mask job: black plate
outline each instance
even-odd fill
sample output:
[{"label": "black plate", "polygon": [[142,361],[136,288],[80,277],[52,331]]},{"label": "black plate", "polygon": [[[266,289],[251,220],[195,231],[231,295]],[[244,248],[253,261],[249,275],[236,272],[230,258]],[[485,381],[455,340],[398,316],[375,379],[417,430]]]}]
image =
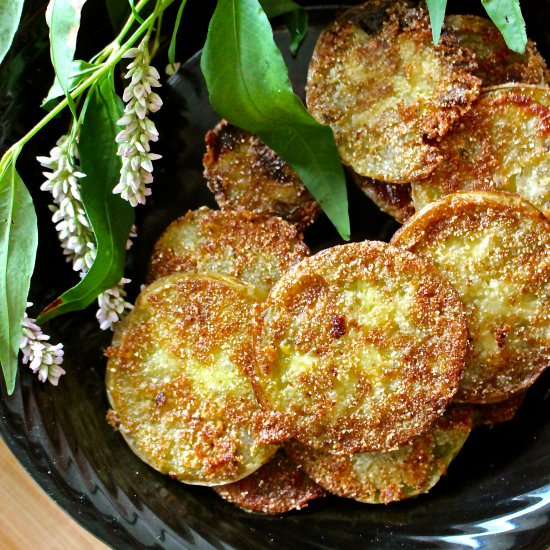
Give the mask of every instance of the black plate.
[{"label": "black plate", "polygon": [[[304,511],[273,517],[245,513],[219,499],[210,489],[182,485],[155,472],[134,456],[120,437],[103,420],[108,406],[104,389],[104,351],[111,335],[100,332],[91,311],[58,319],[48,327],[54,341],[61,339],[66,345],[65,366],[67,373],[58,388],[40,384],[24,366],[13,397],[7,397],[2,389],[0,431],[13,452],[49,495],[90,531],[115,548],[389,548],[458,548],[539,549],[550,545],[550,427],[547,389],[550,381],[548,374],[531,389],[524,405],[515,420],[491,429],[477,428],[444,479],[428,494],[409,501],[383,506],[371,506],[333,497],[317,502]],[[130,255],[128,272],[134,281],[134,297],[153,243],[167,223],[191,207],[213,203],[202,178],[203,133],[218,120],[209,105],[196,55],[164,86],[165,105],[157,118],[164,158],[157,165],[153,197],[139,213],[139,237]],[[40,183],[40,168],[31,162],[33,155],[47,152],[63,129],[63,122],[31,143],[19,168],[37,200],[41,227],[41,247],[32,292],[34,301],[42,306],[75,280],[63,261],[47,214],[45,196],[36,191]],[[39,38],[22,56],[27,71],[11,83],[13,93],[4,98],[3,137],[10,141],[40,116],[35,108],[51,75],[47,74],[47,43]],[[397,226],[350,185],[353,237],[388,239]],[[296,60],[289,56],[285,31],[276,34],[285,55],[296,90],[302,94],[307,63],[319,28],[334,15],[332,7],[311,11],[312,28]],[[524,2],[530,31],[549,60],[550,38],[544,31],[549,2]],[[195,7],[188,20],[197,22],[184,49],[199,49],[208,17],[207,9]],[[327,220],[321,219],[306,237],[315,248],[339,241]],[[94,27],[94,38],[106,30]],[[42,26],[36,36],[43,36]]]}]

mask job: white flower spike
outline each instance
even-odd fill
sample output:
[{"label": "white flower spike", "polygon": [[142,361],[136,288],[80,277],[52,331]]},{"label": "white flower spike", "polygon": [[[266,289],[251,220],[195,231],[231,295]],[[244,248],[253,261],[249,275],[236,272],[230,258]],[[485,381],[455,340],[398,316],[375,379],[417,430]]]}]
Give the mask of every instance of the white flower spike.
[{"label": "white flower spike", "polygon": [[91,267],[96,255],[96,249],[94,236],[80,198],[80,184],[78,180],[86,176],[76,168],[76,160],[77,152],[69,137],[65,135],[58,140],[49,157],[36,157],[40,164],[50,171],[42,173],[46,179],[40,189],[52,193],[54,204],[49,207],[53,213],[52,220],[55,225],[62,248],[68,262],[72,262],[74,271],[85,272]]},{"label": "white flower spike", "polygon": [[148,113],[153,113],[159,110],[162,105],[162,100],[152,89],[160,86],[160,76],[157,70],[150,65],[150,57],[148,47],[148,36],[142,40],[138,47],[129,49],[125,56],[134,60],[129,64],[125,78],[130,80],[123,94],[123,100],[126,104],[123,117],[117,122],[122,129],[115,139],[119,145],[118,152],[122,159],[122,164],[120,180],[113,190],[113,193],[118,193],[133,206],[144,204],[151,191],[148,185],[153,182],[153,166],[152,161],[159,159],[161,155],[150,152],[150,142],[158,141],[159,134],[153,122],[147,117]]}]

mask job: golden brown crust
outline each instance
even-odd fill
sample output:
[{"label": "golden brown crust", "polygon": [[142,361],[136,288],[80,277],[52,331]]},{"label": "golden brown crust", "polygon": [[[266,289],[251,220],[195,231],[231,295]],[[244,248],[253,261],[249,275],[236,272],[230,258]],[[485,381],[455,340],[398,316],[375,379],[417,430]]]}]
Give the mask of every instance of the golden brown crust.
[{"label": "golden brown crust", "polygon": [[186,483],[206,485],[221,484],[236,481],[256,470],[274,454],[276,447],[260,444],[254,427],[263,417],[246,374],[253,359],[253,318],[257,301],[253,289],[232,278],[175,274],[156,281],[142,292],[122,328],[117,329],[115,344],[107,352],[108,359],[106,381],[108,395],[113,411],[109,416],[117,419],[117,427],[131,448],[140,458],[159,471]]},{"label": "golden brown crust", "polygon": [[513,419],[521,406],[526,395],[527,391],[522,391],[503,401],[494,403],[484,404],[479,404],[475,405],[475,419],[478,424],[486,424],[491,425],[508,421]]},{"label": "golden brown crust", "polygon": [[486,90],[453,131],[449,132],[440,145],[445,160],[426,181],[412,184],[412,193],[415,209],[419,210],[430,202],[444,195],[459,191],[505,191],[514,192],[526,199],[550,216],[550,108],[550,89],[533,86],[509,84]]},{"label": "golden brown crust", "polygon": [[281,439],[293,437],[313,447],[340,454],[348,454],[365,450],[387,450],[403,444],[421,432],[443,411],[458,388],[463,367],[467,344],[467,330],[463,306],[455,291],[430,262],[380,242],[365,242],[333,247],[308,258],[285,274],[270,293],[260,323],[260,334],[257,345],[257,364],[252,383],[261,404],[278,415]]},{"label": "golden brown crust", "polygon": [[411,184],[394,184],[377,181],[367,177],[352,173],[352,177],[359,188],[384,212],[390,215],[400,223],[403,223],[414,214],[415,211],[411,195]]},{"label": "golden brown crust", "polygon": [[309,250],[302,240],[302,236],[294,226],[278,217],[261,215],[243,211],[216,211],[201,207],[172,222],[156,243],[152,256],[148,276],[149,281],[176,272],[220,273],[233,276],[252,285],[265,295],[284,272],[309,254]]},{"label": "golden brown crust", "polygon": [[403,446],[393,451],[362,453],[349,456],[336,456],[310,448],[297,442],[289,443],[285,448],[292,458],[318,483],[330,492],[343,497],[352,498],[365,503],[387,503],[412,497],[429,491],[439,480],[462,447],[472,428],[472,416],[471,409],[452,407],[426,431]]},{"label": "golden brown crust", "polygon": [[481,81],[470,73],[477,67],[472,54],[459,46],[455,37],[444,35],[438,47],[434,46],[428,14],[423,6],[414,7],[408,1],[372,0],[347,11],[319,36],[309,68],[306,91],[308,108],[315,118],[333,129],[340,156],[358,174],[386,182],[405,183],[422,179],[429,175],[442,160],[435,144],[468,109],[480,93]]},{"label": "golden brown crust", "polygon": [[252,474],[237,482],[212,488],[224,499],[248,511],[275,515],[305,508],[311,500],[325,496],[327,492],[304,473],[302,468],[289,458],[281,449],[269,462]]},{"label": "golden brown crust", "polygon": [[482,403],[499,402],[527,388],[549,364],[550,350],[549,332],[550,322],[550,223],[538,210],[515,194],[471,192],[449,195],[429,205],[408,221],[392,238],[392,244],[415,253],[431,257],[442,272],[456,287],[466,306],[472,347],[468,355],[466,368],[457,400]]},{"label": "golden brown crust", "polygon": [[311,224],[321,212],[321,208],[304,186],[301,180],[292,168],[254,134],[238,128],[223,119],[215,128],[207,133],[205,139],[207,147],[203,160],[205,178],[220,208],[225,209],[245,210],[262,214],[279,216],[303,229]]},{"label": "golden brown crust", "polygon": [[511,82],[541,85],[547,85],[548,67],[532,41],[528,40],[525,53],[521,54],[514,52],[508,48],[499,30],[489,19],[473,15],[450,15],[445,18],[444,32],[451,32],[463,47],[475,53],[478,69],[473,73],[482,80],[484,86],[491,86]]}]

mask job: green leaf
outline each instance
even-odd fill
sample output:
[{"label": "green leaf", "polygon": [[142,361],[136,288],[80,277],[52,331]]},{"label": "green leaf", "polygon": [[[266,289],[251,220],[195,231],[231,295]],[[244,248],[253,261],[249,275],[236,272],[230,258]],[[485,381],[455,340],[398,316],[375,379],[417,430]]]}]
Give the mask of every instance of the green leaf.
[{"label": "green leaf", "polygon": [[15,168],[15,158],[11,158],[0,173],[0,342],[0,360],[8,393],[13,393],[17,370],[17,362],[22,329],[22,325],[30,283],[35,261],[38,239],[37,221],[32,199]]},{"label": "green leaf", "polygon": [[299,5],[291,0],[260,0],[260,4],[262,8],[265,12],[268,17],[272,18],[292,12],[297,11],[303,9]]},{"label": "green leaf", "polygon": [[176,45],[177,33],[179,29],[183,12],[187,2],[187,0],[181,0],[180,6],[179,6],[175,21],[168,51],[168,60],[171,65],[175,65],[175,55]]},{"label": "green leaf", "polygon": [[[94,65],[81,60],[73,60],[71,64],[69,75],[67,91],[70,92],[76,88],[79,84],[85,80],[90,73],[97,69]],[[56,77],[53,84],[41,105],[42,108],[49,110],[56,104],[56,99],[64,95],[65,93],[56,75]]]},{"label": "green leaf", "polygon": [[439,41],[444,20],[445,12],[446,12],[447,0],[426,0],[427,5],[429,13],[432,30],[432,35],[434,44],[437,45]]},{"label": "green leaf", "polygon": [[519,0],[482,0],[483,6],[491,19],[501,32],[508,48],[519,53],[524,54],[527,42],[525,23],[521,12]]},{"label": "green leaf", "polygon": [[345,178],[331,130],[315,121],[292,90],[287,70],[280,52],[275,44],[268,19],[257,0],[219,0],[209,26],[208,34],[201,60],[201,67],[206,80],[212,105],[220,115],[240,127],[255,133],[295,169],[343,238],[349,239],[349,222]]},{"label": "green leaf", "polygon": [[79,144],[80,166],[86,177],[81,180],[81,197],[96,239],[97,255],[93,265],[79,284],[64,293],[44,310],[39,317],[39,323],[63,313],[83,309],[92,303],[100,293],[116,285],[122,277],[124,268],[127,240],[134,218],[133,208],[128,203],[112,192],[120,177],[121,160],[117,153],[115,138],[118,132],[117,122],[122,115],[122,103],[116,95],[112,75],[93,87],[88,104],[85,110],[80,132]]},{"label": "green leaf", "polygon": [[293,56],[295,56],[306,35],[308,27],[308,21],[307,14],[303,8],[289,13],[285,15],[285,22],[291,37],[290,46],[290,50]]},{"label": "green leaf", "polygon": [[64,93],[69,98],[69,105],[76,119],[76,111],[69,95],[69,84],[80,22],[81,10],[87,0],[50,0],[46,10],[46,21],[50,30],[50,56],[55,72],[56,78]]},{"label": "green leaf", "polygon": [[23,0],[5,0],[0,2],[0,63],[2,62],[10,48],[15,34],[19,25],[23,6]]},{"label": "green leaf", "polygon": [[285,16],[284,20],[291,36],[290,49],[293,56],[295,56],[307,32],[308,24],[308,19],[305,10],[299,5],[291,0],[260,0],[261,7],[270,19],[276,17],[283,15]]}]

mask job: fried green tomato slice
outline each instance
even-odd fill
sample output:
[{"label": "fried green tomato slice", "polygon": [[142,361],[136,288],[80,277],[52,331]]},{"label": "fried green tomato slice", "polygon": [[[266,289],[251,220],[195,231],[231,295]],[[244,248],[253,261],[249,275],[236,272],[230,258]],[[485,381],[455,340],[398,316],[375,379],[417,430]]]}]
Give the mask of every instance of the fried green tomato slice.
[{"label": "fried green tomato slice", "polygon": [[258,213],[278,216],[298,225],[302,229],[313,223],[321,211],[320,205],[315,201],[293,169],[254,134],[241,129],[223,120],[212,130],[207,133],[205,139],[207,148],[203,159],[204,173],[208,186],[215,196],[216,201],[221,209],[245,210]]},{"label": "fried green tomato slice", "polygon": [[520,408],[528,391],[522,391],[502,401],[488,404],[479,404],[475,405],[475,419],[478,424],[482,424],[493,425],[499,423],[506,422],[513,419]]},{"label": "fried green tomato slice", "polygon": [[375,504],[386,504],[426,493],[435,485],[446,472],[451,462],[459,452],[466,440],[472,428],[472,414],[470,409],[453,407],[423,433],[404,445],[393,451],[359,453],[347,456],[336,456],[316,450],[296,442],[288,443],[285,448],[292,458],[318,483],[330,492],[343,497],[352,498],[361,502]]},{"label": "fried green tomato slice", "polygon": [[275,515],[305,508],[311,500],[325,496],[326,491],[305,474],[304,470],[288,457],[284,451],[280,450],[268,463],[249,476],[237,482],[213,488],[222,498],[247,511]]},{"label": "fried green tomato slice", "polygon": [[472,192],[449,195],[429,205],[406,223],[392,238],[392,244],[418,254],[430,257],[458,291],[468,311],[468,325],[472,343],[457,399],[474,403],[489,403],[502,401],[529,387],[549,364],[550,350],[550,222],[532,205],[515,194]]},{"label": "fried green tomato slice", "polygon": [[415,211],[411,195],[411,184],[394,184],[377,181],[370,178],[353,173],[352,177],[357,185],[371,201],[375,203],[378,208],[391,216],[400,223],[403,223],[413,215]]},{"label": "fried green tomato slice", "polygon": [[473,73],[482,80],[484,86],[492,86],[509,82],[523,83],[539,85],[546,85],[548,80],[548,69],[545,62],[532,41],[528,40],[524,54],[520,54],[509,49],[506,44],[499,30],[489,19],[473,15],[450,15],[445,18],[444,32],[450,32],[456,37],[461,45],[475,53],[478,69]]},{"label": "fried green tomato slice", "polygon": [[428,14],[422,6],[416,7],[403,0],[372,0],[343,13],[319,36],[308,71],[306,92],[308,109],[318,121],[331,126],[342,161],[359,174],[386,182],[405,183],[426,178],[442,160],[436,143],[469,108],[480,92],[481,81],[471,73],[477,68],[473,54],[462,48],[450,33],[442,37],[439,46],[434,46]]},{"label": "fried green tomato slice", "polygon": [[467,344],[467,331],[464,308],[455,290],[429,261],[381,242],[367,241],[337,246],[323,251],[303,261],[284,275],[269,295],[259,322],[256,371],[252,382],[261,405],[279,419],[281,437],[295,438],[312,447],[340,454],[371,450],[388,450],[403,444],[423,431],[445,408],[457,390],[462,372]]},{"label": "fried green tomato slice", "polygon": [[491,89],[483,94],[469,113],[465,115],[455,129],[447,135],[440,145],[445,160],[425,182],[412,184],[412,195],[415,208],[419,210],[427,204],[445,195],[460,191],[506,191],[516,193],[529,201],[550,217],[550,90],[534,86],[510,84]]},{"label": "fried green tomato slice", "polygon": [[234,279],[210,276],[175,274],[154,282],[140,294],[133,310],[115,334],[112,347],[107,352],[108,360],[106,378],[107,391],[118,429],[132,450],[144,461],[157,470],[186,483],[204,485],[216,485],[236,481],[256,470],[269,460],[276,450],[275,446],[261,444],[256,437],[255,422],[262,422],[262,414],[246,373],[253,359],[253,318],[257,297],[251,288]]},{"label": "fried green tomato slice", "polygon": [[284,271],[309,255],[308,247],[303,243],[301,233],[291,224],[280,218],[242,211],[217,211],[202,207],[172,222],[158,240],[154,248],[149,269],[148,280],[152,280],[176,272],[216,273],[233,276],[253,286],[265,296]]}]

